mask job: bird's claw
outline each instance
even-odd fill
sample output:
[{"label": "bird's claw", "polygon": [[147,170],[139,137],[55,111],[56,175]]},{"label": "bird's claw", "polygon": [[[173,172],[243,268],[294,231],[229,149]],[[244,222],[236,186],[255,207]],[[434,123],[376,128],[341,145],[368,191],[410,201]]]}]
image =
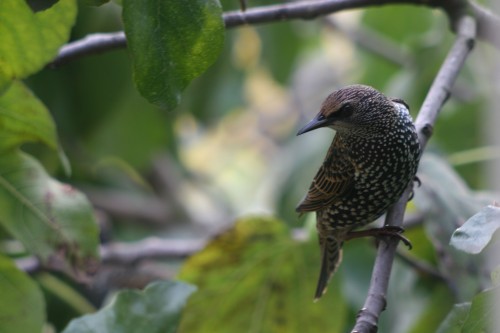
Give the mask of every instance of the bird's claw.
[{"label": "bird's claw", "polygon": [[404,228],[399,226],[395,226],[385,225],[384,227],[357,231],[353,231],[349,232],[346,236],[346,240],[350,240],[350,239],[363,237],[370,236],[377,238],[388,236],[395,237],[404,243],[410,251],[412,249],[412,245],[410,240],[403,236]]},{"label": "bird's claw", "polygon": [[[422,183],[418,176],[414,176],[413,181],[414,182],[418,185],[416,186],[419,187],[423,184]],[[409,201],[411,201],[414,197],[414,193],[413,189],[412,189],[409,195],[408,200]]]}]

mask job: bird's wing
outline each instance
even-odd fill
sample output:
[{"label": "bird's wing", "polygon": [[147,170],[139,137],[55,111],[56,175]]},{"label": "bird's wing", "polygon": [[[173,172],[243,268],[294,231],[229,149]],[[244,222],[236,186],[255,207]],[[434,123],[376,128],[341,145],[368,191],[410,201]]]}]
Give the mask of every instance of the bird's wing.
[{"label": "bird's wing", "polygon": [[305,212],[316,211],[329,205],[345,196],[353,189],[356,169],[352,161],[349,160],[347,149],[336,135],[324,161],[312,183],[307,194],[296,208],[296,212]]}]

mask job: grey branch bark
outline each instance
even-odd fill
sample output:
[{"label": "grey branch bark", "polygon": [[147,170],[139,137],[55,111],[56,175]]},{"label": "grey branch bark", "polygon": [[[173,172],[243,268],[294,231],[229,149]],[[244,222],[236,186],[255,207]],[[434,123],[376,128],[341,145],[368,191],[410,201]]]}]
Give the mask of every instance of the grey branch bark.
[{"label": "grey branch bark", "polygon": [[154,237],[150,237],[134,243],[112,243],[108,245],[102,245],[100,251],[101,259],[103,263],[109,263],[132,264],[143,259],[181,258],[189,256],[203,249],[207,240],[195,239],[191,239],[179,240],[175,239],[167,240]]},{"label": "grey branch bark", "polygon": [[[475,3],[464,0],[313,0],[250,8],[243,11],[230,11],[222,14],[226,28],[232,28],[248,24],[260,24],[288,20],[301,19],[308,20],[327,15],[346,9],[355,9],[392,4],[409,4],[441,8],[450,18],[452,27],[456,30],[456,21],[464,12],[469,11],[475,18],[478,23],[477,37],[486,41],[500,48],[500,38],[497,33],[500,29],[500,18],[488,10]],[[66,63],[88,55],[96,54],[126,47],[127,43],[124,32],[117,32],[113,33],[107,33],[91,34],[80,40],[69,43],[61,48],[58,55],[47,67],[56,68]]]},{"label": "grey branch bark", "polygon": [[75,60],[88,55],[103,53],[111,50],[125,48],[127,44],[125,34],[122,30],[121,32],[107,33],[101,33],[89,34],[84,38],[65,45],[60,49],[58,55],[52,62],[47,65],[50,68],[56,68],[71,61]]},{"label": "grey branch bark", "polygon": [[[415,122],[422,147],[425,147],[431,135],[434,124],[441,108],[448,98],[452,86],[473,46],[476,35],[476,24],[473,18],[466,15],[457,20],[456,28],[457,32],[457,37],[437,75],[425,99]],[[375,262],[367,298],[358,315],[356,323],[352,331],[361,333],[370,332],[377,332],[377,324],[380,313],[385,309],[387,289],[393,261],[399,239],[393,238],[380,243]],[[386,225],[401,226],[406,205],[412,187],[411,184],[397,203],[387,212]]]}]

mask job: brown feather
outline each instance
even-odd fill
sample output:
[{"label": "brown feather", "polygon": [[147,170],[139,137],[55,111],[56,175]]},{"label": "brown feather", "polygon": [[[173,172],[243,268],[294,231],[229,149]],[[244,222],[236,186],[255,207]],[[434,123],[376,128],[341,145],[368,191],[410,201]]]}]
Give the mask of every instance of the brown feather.
[{"label": "brown feather", "polygon": [[326,158],[315,177],[311,185],[307,194],[301,202],[296,206],[296,211],[301,213],[306,212],[315,211],[329,206],[340,199],[346,196],[352,189],[355,183],[355,167],[351,160],[347,158],[349,155],[346,151],[347,149],[337,134],[331,145]]}]

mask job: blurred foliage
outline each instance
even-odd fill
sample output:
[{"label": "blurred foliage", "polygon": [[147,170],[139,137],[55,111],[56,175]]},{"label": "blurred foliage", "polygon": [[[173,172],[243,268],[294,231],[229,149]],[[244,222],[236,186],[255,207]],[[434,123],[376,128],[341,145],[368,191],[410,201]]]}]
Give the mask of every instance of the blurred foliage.
[{"label": "blurred foliage", "polygon": [[110,304],[96,313],[87,315],[74,320],[63,331],[63,333],[85,333],[89,332],[98,333],[114,333],[116,332],[129,333],[137,332],[138,328],[146,332],[157,333],[176,333],[180,314],[188,297],[196,289],[192,286],[182,282],[162,281],[158,281],[146,287],[143,291],[129,290],[123,290],[118,293]]},{"label": "blurred foliage", "polygon": [[[314,214],[299,219],[294,211],[321,162],[334,133],[325,129],[296,140],[295,130],[316,113],[322,100],[334,89],[353,83],[369,84],[391,96],[405,98],[415,116],[453,39],[445,15],[429,8],[400,5],[348,11],[310,21],[291,21],[226,30],[224,45],[219,37],[203,69],[220,53],[214,64],[187,87],[176,110],[163,111],[145,101],[134,86],[133,52],[151,51],[146,45],[89,56],[54,69],[43,68],[67,37],[75,12],[75,1],[60,1],[46,12],[33,13],[21,2],[15,4],[20,14],[17,22],[0,9],[0,30],[20,26],[32,31],[50,14],[61,18],[58,32],[42,51],[37,43],[25,43],[30,53],[3,42],[0,52],[13,52],[6,58],[10,67],[1,67],[4,94],[0,98],[1,111],[14,115],[37,114],[23,125],[30,130],[17,132],[15,122],[0,122],[6,146],[10,140],[34,157],[16,151],[0,161],[11,169],[2,169],[2,180],[17,174],[26,182],[34,172],[51,185],[63,186],[47,175],[53,174],[85,192],[96,209],[103,241],[140,239],[153,234],[168,239],[198,238],[217,233],[204,250],[189,258],[184,265],[177,259],[163,260],[151,269],[149,261],[125,267],[127,273],[115,277],[112,265],[104,264],[94,278],[92,287],[76,286],[57,279],[19,277],[20,285],[29,288],[38,328],[45,315],[56,328],[66,327],[67,321],[91,308],[65,288],[73,288],[100,308],[110,294],[130,279],[134,286],[145,287],[151,281],[135,275],[146,270],[152,277],[170,278],[180,270],[180,277],[199,286],[184,310],[180,330],[187,332],[239,331],[243,328],[261,332],[326,331],[347,332],[365,299],[376,249],[371,240],[350,242],[345,246],[344,261],[322,301],[312,304],[312,293],[319,269],[319,252],[313,229]],[[484,148],[487,96],[491,89],[483,75],[491,70],[486,60],[491,51],[480,43],[469,60],[438,120],[429,149],[437,154],[424,157],[419,173],[422,184],[408,210],[426,215],[425,221],[406,232],[415,250],[402,250],[406,260],[396,260],[390,283],[388,305],[379,325],[380,332],[452,332],[454,328],[475,323],[477,311],[461,302],[485,304],[473,296],[492,284],[488,271],[499,267],[499,262],[483,268],[484,252],[475,258],[449,247],[452,231],[499,195],[481,195],[473,190],[484,188],[490,182],[483,170],[486,160],[494,155],[487,149],[453,169],[446,160],[459,161],[457,156]],[[91,33],[123,30],[121,1],[78,0],[78,15],[69,39],[78,40]],[[127,291],[94,315],[75,319],[65,332],[78,332],[77,326],[110,320],[114,311],[128,311],[133,308],[162,310],[157,302],[165,300],[165,293],[150,286],[145,292]],[[16,239],[0,229],[0,250],[12,257],[22,256],[51,232],[37,231],[39,239],[19,244],[27,230],[12,231],[19,215],[13,215],[11,222],[1,221]],[[0,269],[0,278],[22,275],[7,258],[8,264]],[[239,10],[239,1],[221,0],[222,11]],[[190,291],[179,296],[173,317],[175,322]],[[83,252],[95,254],[96,230],[87,230],[92,244]],[[71,177],[64,171],[62,148],[72,165]],[[20,66],[24,56],[38,55],[30,68]],[[248,6],[277,4],[272,0],[248,0]],[[24,81],[33,93],[16,81],[6,90],[12,78],[31,76]],[[34,281],[42,286],[48,307],[44,310],[37,287]],[[440,278],[418,268],[420,263],[432,268]],[[293,236],[294,230],[305,225],[304,238]],[[155,79],[162,82],[162,64],[155,69]],[[20,183],[17,187],[21,192],[32,189]],[[485,248],[486,252],[497,250],[494,243]],[[63,19],[55,11],[66,7]],[[124,318],[143,322],[144,316]],[[32,199],[39,208],[44,198]],[[81,202],[85,212],[89,214],[88,204]],[[13,206],[5,200],[0,205]]]},{"label": "blurred foliage", "polygon": [[231,332],[247,330],[257,332],[318,332],[327,330],[340,331],[346,324],[345,319],[346,307],[337,278],[331,286],[329,295],[316,304],[312,302],[316,281],[317,267],[308,263],[320,261],[316,242],[291,240],[289,231],[282,222],[269,218],[249,218],[238,220],[233,227],[212,240],[204,250],[191,257],[183,266],[179,278],[197,285],[199,289],[190,300],[182,319],[180,332]]},{"label": "blurred foliage", "polygon": [[14,265],[13,262],[6,257],[0,255],[0,291],[2,294],[2,300],[0,303],[0,312],[2,320],[0,324],[1,332],[6,333],[33,332],[40,332],[45,322],[45,304],[40,290],[36,283]]}]

